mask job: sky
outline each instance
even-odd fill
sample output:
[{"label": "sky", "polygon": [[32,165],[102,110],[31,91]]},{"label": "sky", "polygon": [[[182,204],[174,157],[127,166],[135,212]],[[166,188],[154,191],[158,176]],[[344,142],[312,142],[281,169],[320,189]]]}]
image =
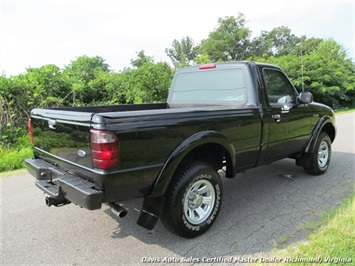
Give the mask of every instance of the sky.
[{"label": "sky", "polygon": [[354,60],[355,48],[355,0],[307,1],[300,0],[296,1],[286,0],[282,1],[226,0],[131,0],[127,1],[121,0],[84,1],[78,0],[65,1],[53,0],[40,1],[28,0],[0,0],[0,74],[11,76],[26,72],[27,67],[40,67],[47,64],[54,64],[63,69],[78,57],[83,55],[92,56],[102,56],[113,71],[118,72],[126,67],[130,67],[131,60],[136,58],[137,52],[144,50],[146,55],[154,57],[155,62],[162,61],[172,63],[165,53],[165,48],[170,48],[174,39],[180,40],[186,36],[191,37],[197,45],[201,40],[208,38],[209,33],[217,27],[219,18],[230,16],[238,17],[238,13],[243,13],[247,20],[246,26],[251,30],[253,37],[259,36],[262,31],[270,31],[276,27],[283,26],[289,27],[292,33],[298,36],[305,35],[309,38],[314,37],[326,39],[332,38],[347,49],[348,57]]}]

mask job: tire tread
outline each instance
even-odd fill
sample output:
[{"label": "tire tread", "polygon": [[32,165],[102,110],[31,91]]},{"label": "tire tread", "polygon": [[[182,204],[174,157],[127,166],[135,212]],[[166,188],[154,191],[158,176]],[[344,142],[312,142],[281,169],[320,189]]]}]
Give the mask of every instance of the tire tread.
[{"label": "tire tread", "polygon": [[189,177],[190,173],[199,169],[206,167],[213,169],[208,163],[202,161],[199,161],[188,164],[185,164],[178,169],[174,175],[166,194],[165,202],[160,218],[165,228],[169,231],[179,236],[187,238],[193,238],[199,234],[187,234],[176,229],[176,228],[172,214],[174,213],[174,205],[179,193],[181,188],[186,181]]}]

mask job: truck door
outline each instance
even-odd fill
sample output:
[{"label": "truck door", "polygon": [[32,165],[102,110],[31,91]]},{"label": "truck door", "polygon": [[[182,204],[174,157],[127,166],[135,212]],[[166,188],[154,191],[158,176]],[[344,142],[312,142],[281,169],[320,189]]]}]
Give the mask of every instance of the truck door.
[{"label": "truck door", "polygon": [[303,146],[305,145],[310,133],[310,127],[311,117],[307,107],[304,105],[297,104],[297,92],[285,74],[277,68],[267,67],[263,67],[261,72],[263,77],[267,95],[268,103],[265,103],[268,105],[269,115],[268,119],[269,128],[268,151],[265,160],[270,161],[292,155],[302,150]]}]

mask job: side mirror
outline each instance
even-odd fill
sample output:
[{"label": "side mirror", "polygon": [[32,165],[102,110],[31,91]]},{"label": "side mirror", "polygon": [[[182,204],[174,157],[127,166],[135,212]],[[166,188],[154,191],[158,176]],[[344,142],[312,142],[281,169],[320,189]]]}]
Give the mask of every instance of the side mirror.
[{"label": "side mirror", "polygon": [[300,103],[307,104],[311,103],[312,101],[313,103],[313,97],[312,93],[308,92],[301,92],[298,98]]}]

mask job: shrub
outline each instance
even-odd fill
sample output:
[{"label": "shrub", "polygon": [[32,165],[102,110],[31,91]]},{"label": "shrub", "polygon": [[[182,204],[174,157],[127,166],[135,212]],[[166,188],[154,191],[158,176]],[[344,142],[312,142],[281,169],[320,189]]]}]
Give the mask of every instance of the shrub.
[{"label": "shrub", "polygon": [[28,146],[27,147],[17,148],[13,149],[9,148],[0,147],[0,172],[9,171],[19,169],[24,167],[24,160],[27,158],[33,157],[32,147]]}]

